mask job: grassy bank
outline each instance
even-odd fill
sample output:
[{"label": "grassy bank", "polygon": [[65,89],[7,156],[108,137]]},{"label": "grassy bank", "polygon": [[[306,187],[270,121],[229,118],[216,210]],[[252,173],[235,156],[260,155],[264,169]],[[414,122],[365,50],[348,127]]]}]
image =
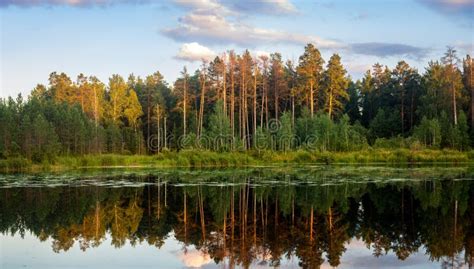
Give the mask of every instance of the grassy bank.
[{"label": "grassy bank", "polygon": [[474,162],[474,151],[466,152],[447,150],[418,150],[400,149],[394,150],[378,149],[370,150],[347,152],[316,152],[301,150],[289,152],[259,151],[223,153],[193,150],[176,152],[166,152],[154,155],[119,155],[113,154],[58,157],[52,163],[35,163],[20,157],[0,160],[0,171],[5,172],[51,170],[56,171],[79,168],[122,167],[238,167],[260,165],[285,164],[362,164],[379,163],[400,164],[423,163],[461,163]]}]

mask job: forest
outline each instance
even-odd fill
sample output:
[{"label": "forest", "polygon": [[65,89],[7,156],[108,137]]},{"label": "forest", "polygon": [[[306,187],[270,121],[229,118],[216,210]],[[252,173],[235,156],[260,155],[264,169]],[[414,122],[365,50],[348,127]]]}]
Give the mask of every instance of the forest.
[{"label": "forest", "polygon": [[79,74],[75,80],[64,73],[52,72],[49,77],[49,85],[37,85],[26,99],[22,96],[0,99],[0,159],[23,158],[36,163],[48,162],[53,163],[58,156],[79,156],[104,154],[149,155],[186,150],[225,152],[246,152],[265,151],[288,152],[298,150],[313,152],[347,152],[377,148],[400,149],[445,149],[468,152],[474,144],[474,107],[473,62],[469,55],[460,60],[455,49],[450,46],[440,59],[429,62],[423,71],[419,71],[402,60],[393,68],[376,63],[360,80],[353,80],[348,74],[338,53],[325,60],[314,45],[308,44],[297,62],[283,60],[281,54],[253,56],[247,49],[241,55],[229,50],[208,63],[204,60],[197,70],[190,72],[184,67],[178,79],[170,86],[158,71],[143,78],[132,74],[126,79],[119,75],[112,75],[106,84],[96,77]]}]

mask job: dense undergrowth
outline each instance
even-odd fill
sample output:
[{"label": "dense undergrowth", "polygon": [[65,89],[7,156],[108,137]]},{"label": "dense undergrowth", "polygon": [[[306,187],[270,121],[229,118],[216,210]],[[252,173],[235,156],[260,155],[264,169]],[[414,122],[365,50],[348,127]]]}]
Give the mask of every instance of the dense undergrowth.
[{"label": "dense undergrowth", "polygon": [[165,152],[154,155],[122,155],[112,154],[57,157],[51,162],[34,163],[24,158],[18,157],[0,160],[0,172],[23,172],[39,170],[62,170],[82,168],[121,167],[239,167],[265,165],[292,164],[359,164],[382,163],[399,164],[422,163],[464,163],[474,161],[474,151],[464,152],[452,150],[442,150],[424,149],[420,150],[406,149],[370,149],[347,152],[324,152],[301,150],[285,152],[267,151],[227,152],[222,153],[198,150],[185,150],[177,152]]}]

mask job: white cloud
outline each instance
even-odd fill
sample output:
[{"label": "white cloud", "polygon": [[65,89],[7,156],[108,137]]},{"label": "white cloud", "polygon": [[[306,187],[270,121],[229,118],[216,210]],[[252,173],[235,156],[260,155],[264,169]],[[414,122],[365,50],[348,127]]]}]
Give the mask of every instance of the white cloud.
[{"label": "white cloud", "polygon": [[237,21],[230,21],[218,14],[205,14],[193,12],[180,18],[180,24],[176,27],[162,30],[162,33],[175,40],[184,42],[197,41],[206,44],[226,44],[230,43],[245,46],[256,46],[260,44],[277,43],[296,44],[303,45],[309,43],[313,43],[319,48],[334,48],[343,47],[344,45],[336,41],[324,39],[314,36],[262,28],[256,27]]},{"label": "white cloud", "polygon": [[474,12],[474,0],[415,0],[431,9],[438,12],[451,17],[454,20],[459,21],[459,19],[464,19],[470,22],[470,26],[472,27],[472,23],[474,20],[473,12]]},{"label": "white cloud", "polygon": [[256,50],[258,51],[253,51],[252,54],[254,57],[258,58],[262,56],[270,57],[270,55],[271,53],[266,51]]},{"label": "white cloud", "polygon": [[175,0],[175,3],[182,6],[187,7],[194,9],[211,9],[220,8],[223,6],[214,0]]},{"label": "white cloud", "polygon": [[404,44],[398,43],[371,42],[366,42],[364,43],[355,43],[351,44],[351,49],[354,53],[364,55],[383,57],[398,56],[403,55],[415,59],[419,60],[425,58],[430,50],[430,49]]},{"label": "white cloud", "polygon": [[63,5],[83,7],[90,6],[104,6],[116,4],[135,4],[148,3],[148,0],[0,0],[0,6],[21,6],[25,7],[34,6],[52,6]]},{"label": "white cloud", "polygon": [[237,15],[227,7],[215,0],[174,0],[174,2],[178,5],[187,9],[193,10],[193,12],[203,14],[214,14],[233,15]]},{"label": "white cloud", "polygon": [[248,47],[255,47],[262,44],[275,43],[293,44],[304,45],[308,43],[313,43],[319,48],[339,48],[345,46],[339,42],[310,35],[306,35],[278,30],[262,28],[247,24],[242,19],[241,14],[255,13],[274,14],[287,14],[297,12],[296,7],[288,0],[243,0],[239,1],[225,0],[220,1],[214,0],[175,0],[175,4],[190,10],[187,14],[180,18],[177,26],[161,30],[163,34],[176,41],[183,42],[197,42],[207,45],[223,44],[227,45],[231,44]]},{"label": "white cloud", "polygon": [[297,10],[295,6],[288,0],[223,0],[219,1],[215,0],[173,0],[176,4],[182,7],[196,11],[207,13],[211,12],[215,14],[237,15],[240,13],[246,13],[244,14],[252,13],[273,15],[290,14],[295,13]]},{"label": "white cloud", "polygon": [[191,62],[204,60],[209,61],[213,59],[217,54],[213,51],[207,47],[203,46],[196,42],[191,42],[193,43],[187,43],[183,44],[175,58],[186,61],[190,61]]},{"label": "white cloud", "polygon": [[36,6],[65,6],[63,5],[78,7],[103,6],[109,6],[119,4],[152,4],[160,2],[173,2],[182,7],[196,11],[205,12],[213,12],[227,15],[231,14],[236,15],[239,13],[278,14],[290,14],[296,12],[295,6],[288,0],[218,0],[174,0],[164,1],[142,0],[0,0],[0,7],[17,6],[27,7]]},{"label": "white cloud", "polygon": [[290,1],[286,0],[265,0],[261,2],[263,2],[271,4],[273,4],[280,10],[289,13],[296,12],[296,8],[295,7]]},{"label": "white cloud", "polygon": [[364,64],[360,63],[348,62],[345,66],[349,74],[356,75],[356,77],[361,75],[362,74],[366,73],[367,70],[371,70],[372,69],[372,65],[370,64]]},{"label": "white cloud", "polygon": [[227,6],[236,12],[249,13],[264,14],[271,15],[292,14],[297,12],[296,7],[288,0],[242,0],[238,1],[232,0],[223,0],[223,4]]},{"label": "white cloud", "polygon": [[460,42],[455,42],[452,46],[456,49],[462,54],[469,54],[473,55],[474,53],[474,43],[463,42],[459,41]]},{"label": "white cloud", "polygon": [[179,259],[183,262],[186,267],[199,268],[203,266],[212,262],[212,260],[209,254],[196,250],[191,250],[186,253],[183,253],[179,254]]}]

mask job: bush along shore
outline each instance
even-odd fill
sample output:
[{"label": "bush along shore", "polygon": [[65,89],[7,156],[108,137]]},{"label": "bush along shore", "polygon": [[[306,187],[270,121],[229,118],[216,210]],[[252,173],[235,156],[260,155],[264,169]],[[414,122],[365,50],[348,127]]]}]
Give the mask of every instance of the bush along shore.
[{"label": "bush along shore", "polygon": [[406,149],[368,149],[359,151],[343,152],[324,152],[301,150],[284,152],[266,151],[226,152],[215,152],[203,150],[184,150],[177,152],[164,152],[153,155],[124,155],[112,154],[56,157],[53,161],[36,163],[21,157],[16,157],[0,160],[0,172],[7,172],[58,171],[85,168],[111,168],[115,167],[144,168],[158,168],[187,167],[191,168],[208,167],[240,167],[289,164],[321,164],[325,165],[336,164],[399,164],[403,165],[423,163],[432,164],[457,164],[474,162],[474,151],[463,152],[452,150],[444,150],[424,149],[420,150]]}]

